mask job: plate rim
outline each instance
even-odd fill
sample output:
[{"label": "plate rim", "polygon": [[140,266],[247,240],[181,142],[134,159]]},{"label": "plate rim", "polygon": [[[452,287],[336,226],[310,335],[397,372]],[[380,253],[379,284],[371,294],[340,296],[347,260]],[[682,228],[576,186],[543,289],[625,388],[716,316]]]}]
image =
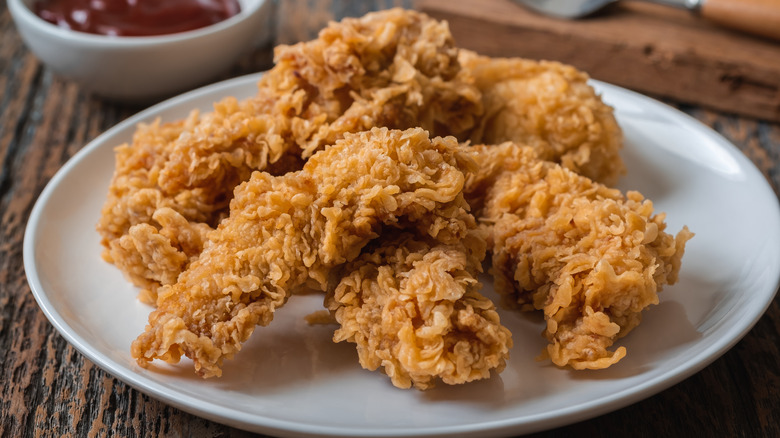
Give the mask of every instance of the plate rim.
[{"label": "plate rim", "polygon": [[[750,314],[750,320],[732,338],[718,338],[698,355],[696,360],[690,360],[638,385],[589,402],[542,413],[511,419],[490,421],[465,425],[409,427],[381,430],[361,428],[353,429],[280,420],[271,416],[252,414],[235,410],[183,393],[176,393],[128,368],[129,372],[86,342],[54,307],[41,283],[35,259],[35,245],[41,214],[56,188],[72,169],[98,148],[109,147],[106,142],[116,133],[149,117],[197,98],[256,83],[262,72],[237,77],[205,86],[163,101],[131,116],[97,136],[70,158],[54,175],[39,195],[28,219],[23,240],[23,263],[28,283],[38,305],[59,334],[82,354],[113,377],[149,396],[182,410],[207,419],[242,429],[281,435],[332,436],[371,436],[375,437],[396,436],[474,436],[485,433],[498,434],[513,432],[531,433],[588,419],[619,409],[663,391],[696,373],[716,360],[742,339],[755,325],[771,304],[780,284],[780,266],[776,270],[774,289],[766,291],[763,306]],[[691,116],[662,102],[621,87],[595,80],[590,81],[601,96],[605,90],[653,106],[656,110],[684,121],[733,156],[744,171],[760,178],[762,190],[775,200],[773,219],[780,227],[780,201],[769,183],[754,163],[747,158],[736,146],[720,134]]]}]

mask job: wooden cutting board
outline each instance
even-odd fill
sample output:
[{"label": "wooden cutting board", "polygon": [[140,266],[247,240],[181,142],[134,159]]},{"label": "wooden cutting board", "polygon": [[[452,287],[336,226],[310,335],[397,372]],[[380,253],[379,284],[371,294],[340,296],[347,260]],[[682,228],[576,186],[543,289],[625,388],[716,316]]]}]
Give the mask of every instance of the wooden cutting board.
[{"label": "wooden cutting board", "polygon": [[653,4],[630,2],[617,3],[588,18],[574,21],[555,19],[535,14],[509,0],[417,0],[416,8],[434,17],[447,20],[458,45],[491,56],[518,56],[536,59],[556,60],[567,63],[587,72],[594,78],[660,97],[771,121],[780,122],[780,43],[736,32],[713,25],[687,11]]}]

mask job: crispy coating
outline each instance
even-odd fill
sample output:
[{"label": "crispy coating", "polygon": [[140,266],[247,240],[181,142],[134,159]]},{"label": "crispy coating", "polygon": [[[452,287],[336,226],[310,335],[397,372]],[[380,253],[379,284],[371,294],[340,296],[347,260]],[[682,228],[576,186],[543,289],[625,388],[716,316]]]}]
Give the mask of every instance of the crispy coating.
[{"label": "crispy coating", "polygon": [[625,195],[553,163],[539,160],[530,148],[505,143],[499,146],[474,147],[480,167],[488,169],[469,181],[468,191],[487,187],[484,204],[479,215],[488,228],[496,290],[524,310],[542,310],[547,323],[544,335],[550,342],[545,353],[556,365],[582,369],[607,368],[626,355],[624,346],[610,352],[612,344],[639,324],[642,310],[658,301],[658,293],[664,285],[676,283],[686,242],[694,235],[685,227],[675,236],[665,233],[664,213],[653,215],[653,203],[632,190]]},{"label": "crispy coating", "polygon": [[141,223],[129,228],[128,232],[113,242],[108,253],[118,268],[145,286],[139,294],[139,299],[148,303],[156,303],[156,294],[157,284],[173,284],[183,269],[200,254],[211,228],[204,223],[187,221],[183,216],[170,207],[161,207],[153,212],[152,219],[160,225],[159,229],[147,223]]},{"label": "crispy coating", "polygon": [[[612,111],[587,82],[587,74],[555,62],[488,58],[455,47],[446,24],[416,12],[394,9],[330,24],[315,40],[275,49],[275,66],[259,80],[257,95],[244,101],[226,97],[205,114],[194,112],[184,121],[139,125],[131,144],[117,147],[115,172],[98,227],[105,250],[103,256],[142,289],[139,298],[159,306],[131,350],[141,365],[157,358],[176,363],[184,353],[203,377],[220,375],[222,360],[233,357],[257,325],[267,325],[292,292],[301,288],[328,290],[326,304],[341,326],[333,340],[355,342],[362,366],[372,370],[382,367],[395,386],[429,388],[438,379],[450,385],[487,377],[491,369],[502,370],[512,341],[489,300],[479,295],[476,278],[486,243],[492,252],[496,289],[521,308],[543,310],[546,320],[547,354],[556,365],[578,368],[605,368],[625,356],[625,348],[609,351],[615,340],[639,324],[642,309],[655,302],[662,286],[676,281],[686,240],[693,236],[685,227],[675,238],[664,232],[664,214],[653,215],[652,204],[633,191],[625,195],[591,180],[612,185],[625,170],[619,154],[623,138]],[[457,146],[456,141],[491,144],[509,141],[529,146]],[[479,231],[469,209],[481,218]],[[429,135],[454,136],[430,140]]]},{"label": "crispy coating", "polygon": [[385,228],[403,227],[446,244],[458,243],[475,224],[462,193],[465,180],[463,170],[473,170],[474,162],[453,137],[429,139],[428,132],[419,128],[402,131],[376,128],[368,132],[346,135],[334,145],[311,157],[301,171],[276,177],[256,171],[251,178],[236,189],[228,217],[209,236],[201,256],[182,273],[175,284],[160,288],[157,310],[151,313],[146,331],[132,344],[132,354],[142,365],[156,358],[176,363],[183,353],[194,361],[196,372],[205,377],[220,375],[222,359],[233,357],[258,324],[269,325],[276,309],[284,304],[294,288],[304,285],[326,291],[330,270],[358,257],[362,248]]},{"label": "crispy coating", "polygon": [[375,370],[381,366],[394,385],[401,388],[429,389],[439,380],[451,385],[488,378],[492,369],[500,372],[505,366],[512,343],[510,331],[502,326],[493,303],[479,293],[480,285],[477,279],[485,253],[485,239],[475,229],[461,241],[449,245],[406,233],[397,237],[379,239],[358,258],[338,271],[337,276],[341,280],[328,293],[325,303],[340,325],[334,336],[334,342],[348,341],[356,344],[361,365],[368,370]]},{"label": "crispy coating", "polygon": [[613,185],[626,170],[618,152],[622,147],[622,132],[615,119],[612,108],[606,105],[587,82],[589,76],[573,67],[556,62],[531,60],[519,58],[488,58],[462,49],[460,56],[461,63],[474,77],[475,84],[481,92],[485,111],[478,127],[471,135],[472,143],[497,144],[508,141],[531,146],[541,159],[555,162],[580,174],[608,185]]},{"label": "crispy coating", "polygon": [[[480,94],[458,62],[456,49],[446,24],[416,12],[393,9],[331,24],[313,41],[275,48],[275,66],[259,80],[257,96],[240,102],[230,97],[215,104],[212,112],[201,115],[195,111],[186,121],[140,126],[131,145],[118,147],[116,170],[98,227],[105,248],[104,259],[117,265],[133,283],[145,289],[144,294],[153,299],[159,286],[170,284],[200,253],[202,246],[181,244],[189,237],[176,235],[178,230],[187,233],[214,227],[225,217],[234,188],[258,169],[277,175],[300,169],[305,159],[349,132],[365,131],[375,126],[404,129],[419,126],[437,135],[455,135],[464,140],[482,112]],[[155,218],[156,211],[168,207],[188,222],[185,226],[167,227]]]},{"label": "crispy coating", "polygon": [[[399,9],[393,9],[333,23],[321,31],[317,39],[289,46],[281,45],[275,49],[275,66],[260,79],[258,95],[245,103],[250,109],[219,119],[219,125],[244,128],[240,135],[214,137],[214,126],[207,125],[187,135],[186,141],[178,141],[162,172],[160,184],[167,192],[190,186],[224,185],[223,180],[233,167],[249,172],[265,168],[286,153],[306,158],[326,145],[332,144],[346,133],[368,130],[375,126],[403,129],[419,126],[437,135],[462,135],[475,124],[475,117],[482,112],[479,91],[464,80],[457,57],[458,52],[445,23],[436,21],[421,13]],[[246,121],[254,119],[254,126]]]},{"label": "crispy coating", "polygon": [[[189,119],[167,124],[156,123],[139,125],[133,137],[133,144],[120,146],[116,150],[116,167],[114,175],[98,226],[105,249],[103,255],[104,259],[117,265],[133,283],[145,290],[156,289],[157,284],[173,282],[183,266],[201,251],[200,243],[202,234],[210,229],[206,224],[219,202],[209,198],[209,194],[200,189],[182,190],[174,196],[165,196],[157,186],[159,170],[167,158],[166,144],[174,141],[184,131],[197,123],[193,114]],[[167,223],[167,228],[155,220],[154,216]],[[188,225],[182,224],[182,218]]]}]

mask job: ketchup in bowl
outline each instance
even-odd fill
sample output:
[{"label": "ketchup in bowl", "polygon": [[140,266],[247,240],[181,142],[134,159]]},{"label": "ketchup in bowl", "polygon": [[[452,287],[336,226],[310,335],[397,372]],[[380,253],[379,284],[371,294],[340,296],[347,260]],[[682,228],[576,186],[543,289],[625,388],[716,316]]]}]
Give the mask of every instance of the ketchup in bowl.
[{"label": "ketchup in bowl", "polygon": [[60,27],[89,33],[113,36],[148,36],[170,34],[197,29],[217,23],[237,14],[241,10],[237,0],[44,0],[34,3],[34,12],[43,19]]}]

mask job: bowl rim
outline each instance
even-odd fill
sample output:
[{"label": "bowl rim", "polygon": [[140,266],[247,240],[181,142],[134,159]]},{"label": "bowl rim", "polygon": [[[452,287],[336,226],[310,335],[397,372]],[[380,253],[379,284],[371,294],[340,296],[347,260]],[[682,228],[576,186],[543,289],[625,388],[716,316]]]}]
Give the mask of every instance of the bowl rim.
[{"label": "bowl rim", "polygon": [[62,28],[39,17],[31,10],[30,5],[37,0],[8,0],[7,4],[13,19],[25,21],[44,33],[67,42],[89,45],[113,47],[142,47],[202,38],[227,30],[245,21],[261,10],[268,0],[237,0],[241,7],[239,13],[225,20],[200,28],[177,33],[149,36],[109,36],[78,31]]}]

